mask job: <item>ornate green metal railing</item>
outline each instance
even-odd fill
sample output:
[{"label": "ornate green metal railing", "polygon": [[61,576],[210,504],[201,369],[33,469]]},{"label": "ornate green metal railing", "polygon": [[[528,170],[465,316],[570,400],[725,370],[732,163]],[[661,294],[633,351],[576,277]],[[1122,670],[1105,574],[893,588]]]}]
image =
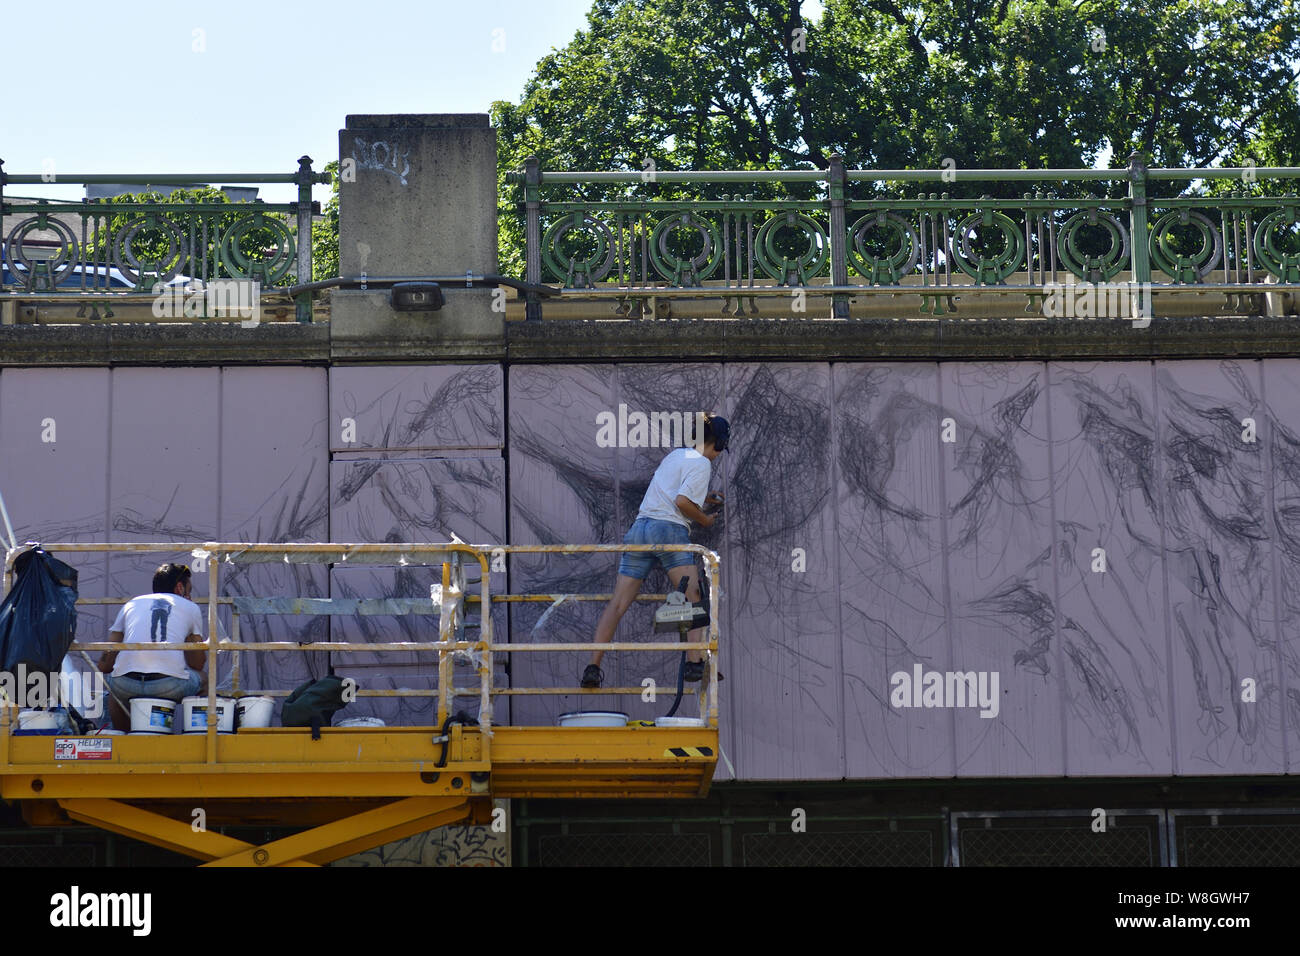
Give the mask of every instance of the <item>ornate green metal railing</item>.
[{"label": "ornate green metal railing", "polygon": [[[0,207],[5,223],[0,291],[53,301],[67,300],[106,304],[105,318],[112,318],[112,302],[153,300],[164,286],[173,301],[185,300],[184,289],[226,280],[247,280],[264,289],[306,284],[312,281],[311,215],[320,209],[311,199],[311,185],[330,182],[329,174],[313,172],[310,157],[302,156],[296,172],[283,174],[91,175],[7,175],[0,160]],[[108,199],[73,202],[6,198],[6,191],[15,185],[51,183],[80,185],[105,184],[139,185],[142,192],[157,186],[191,187],[206,184],[298,184],[298,200],[290,203],[242,202],[143,202]],[[312,319],[310,291],[294,296],[297,320],[306,323]],[[206,317],[207,298],[191,295],[187,301],[196,304],[196,318]]]},{"label": "ornate green metal railing", "polygon": [[[526,281],[558,284],[566,298],[616,297],[620,314],[640,314],[648,296],[723,298],[723,313],[738,315],[759,296],[830,295],[833,317],[848,318],[853,295],[910,293],[921,297],[921,312],[937,316],[955,310],[960,296],[1018,292],[1029,298],[1025,311],[1051,314],[1050,297],[1062,287],[1124,282],[1153,295],[1170,292],[1223,293],[1229,310],[1246,311],[1260,291],[1300,291],[1300,197],[1281,190],[1300,177],[1300,168],[1148,169],[1142,157],[1134,153],[1127,168],[1094,170],[847,170],[837,154],[823,170],[693,172],[542,172],[535,157],[506,180],[523,186]],[[662,184],[700,184],[700,190],[747,186],[818,193],[815,198],[781,199],[725,194],[713,199],[639,199],[636,191],[662,192]],[[928,193],[905,197],[902,183],[1027,183],[1033,191],[997,198]],[[529,295],[526,318],[541,319],[541,299]],[[1215,187],[1235,178],[1242,187],[1227,193]],[[563,185],[579,198],[553,197]]]}]

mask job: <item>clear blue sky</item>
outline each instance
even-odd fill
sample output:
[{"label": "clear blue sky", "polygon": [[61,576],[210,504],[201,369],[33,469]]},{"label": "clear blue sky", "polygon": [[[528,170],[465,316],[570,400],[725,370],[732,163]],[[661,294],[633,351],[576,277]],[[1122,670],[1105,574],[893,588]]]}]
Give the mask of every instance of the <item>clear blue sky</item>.
[{"label": "clear blue sky", "polygon": [[[40,174],[50,160],[56,173],[293,172],[298,156],[310,154],[317,170],[337,155],[337,135],[348,113],[486,112],[495,99],[517,101],[537,61],[553,48],[563,47],[584,27],[591,0],[314,0],[222,0],[213,3],[176,0],[13,0],[0,16],[8,97],[0,116],[0,157],[8,174]],[[78,199],[83,187],[57,185],[10,187],[10,194]],[[263,199],[291,200],[294,186],[262,188]],[[316,187],[317,199],[328,197],[328,187]]]}]

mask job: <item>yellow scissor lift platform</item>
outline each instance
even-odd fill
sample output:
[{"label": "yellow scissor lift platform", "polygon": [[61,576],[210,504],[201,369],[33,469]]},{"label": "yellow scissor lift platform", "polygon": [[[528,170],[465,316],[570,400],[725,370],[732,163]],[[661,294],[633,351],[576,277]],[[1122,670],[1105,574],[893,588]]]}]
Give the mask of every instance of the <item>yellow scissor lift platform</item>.
[{"label": "yellow scissor lift platform", "polygon": [[[319,865],[443,825],[490,822],[494,797],[662,798],[706,796],[718,756],[716,665],[718,602],[718,558],[700,546],[673,546],[701,553],[712,585],[708,648],[710,664],[698,698],[704,726],[615,728],[492,725],[492,698],[518,690],[492,688],[492,654],[552,650],[591,651],[591,644],[494,644],[490,614],[478,614],[479,640],[464,640],[467,602],[485,609],[495,602],[608,599],[608,595],[489,595],[487,555],[493,552],[573,553],[657,549],[653,546],[524,546],[205,543],[197,546],[182,544],[44,545],[49,552],[118,551],[202,554],[209,571],[209,595],[218,595],[220,564],[276,560],[321,562],[360,557],[366,563],[442,563],[443,581],[422,611],[440,617],[437,642],[352,643],[239,642],[237,600],[231,639],[188,644],[187,650],[206,649],[211,675],[219,652],[236,652],[235,690],[238,694],[238,652],[277,650],[331,653],[426,650],[438,665],[439,691],[357,691],[358,696],[437,696],[439,721],[445,721],[451,698],[471,694],[480,698],[479,726],[451,724],[444,741],[440,727],[325,727],[316,741],[308,728],[242,728],[236,734],[217,734],[215,723],[203,735],[13,736],[13,706],[0,706],[0,798],[21,803],[25,819],[34,825],[88,824],[223,866]],[[213,831],[221,825],[307,827],[303,832],[258,846]],[[471,651],[481,679],[478,688],[452,688],[452,654]],[[482,572],[477,600],[465,593],[461,555],[477,559]],[[283,612],[339,613],[355,608],[357,602],[318,600]],[[525,694],[641,694],[639,687],[595,691],[576,688],[527,688]],[[675,650],[693,646],[678,643],[610,643],[609,650]],[[208,636],[217,633],[218,600],[208,602]],[[73,649],[127,649],[130,645],[84,642]],[[255,614],[269,610],[267,604],[245,600]],[[16,552],[6,562],[6,592]],[[210,713],[215,712],[215,689],[209,689]],[[122,603],[117,598],[83,603]],[[247,691],[250,696],[284,691]]]}]

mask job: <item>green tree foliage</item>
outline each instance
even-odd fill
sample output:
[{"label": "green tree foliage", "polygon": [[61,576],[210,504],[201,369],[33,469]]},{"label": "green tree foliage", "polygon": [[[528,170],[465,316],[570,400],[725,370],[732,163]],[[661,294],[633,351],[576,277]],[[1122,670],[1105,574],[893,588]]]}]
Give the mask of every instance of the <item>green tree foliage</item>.
[{"label": "green tree foliage", "polygon": [[[1153,166],[1300,165],[1300,112],[1295,64],[1300,60],[1300,1],[1286,0],[827,0],[821,18],[806,21],[796,0],[595,0],[585,31],[540,61],[518,104],[497,101],[491,109],[499,134],[501,269],[522,275],[522,187],[506,185],[504,175],[535,153],[545,169],[641,170],[649,159],[660,169],[826,168],[830,153],[841,152],[851,168],[956,168],[1063,168],[1126,164],[1131,151],[1142,150]],[[637,196],[714,198],[708,191],[637,185]],[[952,183],[946,191],[1018,195],[1024,186]],[[628,192],[619,187],[588,187],[586,199],[611,198]],[[854,194],[865,197],[881,187],[858,183]]]},{"label": "green tree foliage", "polygon": [[337,160],[326,163],[324,170],[332,176],[331,195],[322,210],[322,218],[312,223],[312,258],[313,280],[319,281],[339,276],[339,241],[338,237],[339,213],[339,164]]}]

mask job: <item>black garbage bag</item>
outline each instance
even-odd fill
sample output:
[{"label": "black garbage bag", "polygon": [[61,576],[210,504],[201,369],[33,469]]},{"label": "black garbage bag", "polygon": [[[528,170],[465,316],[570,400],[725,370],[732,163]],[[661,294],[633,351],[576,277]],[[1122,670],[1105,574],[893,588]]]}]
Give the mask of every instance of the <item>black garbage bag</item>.
[{"label": "black garbage bag", "polygon": [[77,617],[76,605],[78,572],[73,568],[37,547],[19,556],[15,561],[13,587],[0,604],[0,670],[13,674],[23,665],[27,672],[58,673],[70,645],[74,640]]}]

